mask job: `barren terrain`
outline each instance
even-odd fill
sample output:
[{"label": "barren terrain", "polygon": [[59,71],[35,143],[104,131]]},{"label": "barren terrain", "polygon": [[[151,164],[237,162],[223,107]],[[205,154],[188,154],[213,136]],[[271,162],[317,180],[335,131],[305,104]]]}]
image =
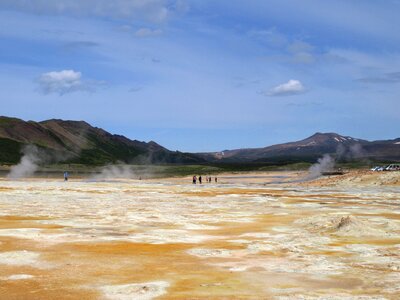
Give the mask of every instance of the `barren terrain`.
[{"label": "barren terrain", "polygon": [[310,182],[302,182],[303,173],[221,174],[218,181],[201,185],[191,185],[191,178],[178,178],[136,181],[132,180],[92,181],[80,180],[65,182],[45,179],[13,180],[0,179],[0,299],[265,299],[400,299],[400,172],[380,173],[358,171],[342,176],[325,178]]}]

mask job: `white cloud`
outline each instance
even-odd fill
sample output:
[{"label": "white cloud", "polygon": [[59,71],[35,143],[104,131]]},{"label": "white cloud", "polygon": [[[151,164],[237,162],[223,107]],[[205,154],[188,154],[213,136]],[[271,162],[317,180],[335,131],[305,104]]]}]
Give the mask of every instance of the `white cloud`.
[{"label": "white cloud", "polygon": [[287,50],[291,53],[306,53],[310,52],[314,50],[314,47],[310,44],[300,40],[296,40],[290,44],[287,48]]},{"label": "white cloud", "polygon": [[97,84],[101,84],[100,82],[90,81],[83,81],[81,72],[77,72],[73,70],[63,70],[61,71],[55,71],[44,73],[38,78],[39,89],[42,93],[47,94],[57,94],[62,95],[73,92],[80,91],[94,91]]},{"label": "white cloud", "polygon": [[304,93],[306,90],[302,83],[298,80],[294,80],[292,79],[287,82],[274,87],[267,92],[266,95],[271,96],[287,96]]},{"label": "white cloud", "polygon": [[169,6],[175,1],[155,0],[68,0],[32,0],[28,1],[24,0],[2,0],[0,3],[0,8],[40,14],[64,14],[78,16],[94,16],[107,17],[115,19],[130,20],[144,20],[154,22],[162,22],[166,20],[171,12]]},{"label": "white cloud", "polygon": [[368,77],[364,77],[357,80],[364,83],[376,83],[374,84],[384,83],[388,84],[389,83],[399,83],[400,81],[400,72],[390,72],[392,73],[388,73],[381,75]]},{"label": "white cloud", "polygon": [[295,63],[308,64],[314,63],[316,60],[316,59],[313,54],[305,52],[300,52],[295,54],[294,54],[291,60],[291,61]]},{"label": "white cloud", "polygon": [[158,29],[145,28],[141,28],[137,30],[136,30],[134,34],[137,37],[146,37],[157,36],[162,34],[162,30]]},{"label": "white cloud", "polygon": [[141,86],[135,86],[131,88],[127,91],[131,93],[135,93],[140,91],[144,88]]},{"label": "white cloud", "polygon": [[314,48],[315,47],[310,44],[303,41],[297,40],[287,46],[287,50],[292,56],[292,57],[291,61],[295,63],[309,64],[315,62],[316,58],[313,53]]},{"label": "white cloud", "polygon": [[264,30],[252,30],[248,32],[248,36],[255,38],[261,42],[265,43],[269,46],[276,48],[284,47],[288,42],[288,40],[286,36],[278,32],[275,28],[270,28],[272,29]]},{"label": "white cloud", "polygon": [[318,56],[314,54],[315,47],[308,43],[301,40],[292,40],[290,36],[284,35],[274,28],[266,30],[252,30],[247,32],[247,35],[252,38],[255,39],[262,44],[268,47],[267,51],[272,49],[280,51],[279,59],[285,62],[300,64],[310,64],[316,62]]},{"label": "white cloud", "polygon": [[175,11],[179,13],[187,13],[190,9],[190,8],[189,4],[187,0],[177,0],[174,5]]},{"label": "white cloud", "polygon": [[126,32],[133,35],[133,36],[141,38],[158,36],[164,33],[163,32],[161,29],[154,29],[147,27],[136,28],[130,25],[123,25],[119,27],[118,28],[118,29],[124,32]]}]

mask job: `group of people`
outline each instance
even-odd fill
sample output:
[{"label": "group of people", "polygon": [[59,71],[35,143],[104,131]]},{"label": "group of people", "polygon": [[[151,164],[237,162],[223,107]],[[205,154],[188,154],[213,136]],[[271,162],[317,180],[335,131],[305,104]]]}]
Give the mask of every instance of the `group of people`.
[{"label": "group of people", "polygon": [[[199,184],[202,184],[202,178],[201,174],[198,178],[195,174],[193,177],[193,184],[196,184],[198,180]],[[210,176],[206,176],[206,181],[207,183],[211,183],[212,181],[212,177]],[[215,175],[214,180],[216,184],[218,181],[218,179]]]},{"label": "group of people", "polygon": [[[196,184],[198,180],[199,184],[202,184],[202,178],[201,174],[198,178],[195,174],[193,177],[193,184]],[[69,177],[69,174],[66,170],[63,175],[64,175],[64,181],[68,181]],[[210,176],[206,176],[206,181],[207,183],[211,183],[212,181],[212,177]],[[215,183],[219,182],[218,181],[218,179],[216,175],[214,178]],[[138,179],[141,180],[141,177]]]}]

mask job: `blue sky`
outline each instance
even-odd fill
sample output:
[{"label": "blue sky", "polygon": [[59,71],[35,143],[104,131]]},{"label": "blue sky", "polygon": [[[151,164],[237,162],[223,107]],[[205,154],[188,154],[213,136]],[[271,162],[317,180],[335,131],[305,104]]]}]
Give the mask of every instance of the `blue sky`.
[{"label": "blue sky", "polygon": [[153,140],[172,150],[191,151],[217,151],[227,149],[265,146],[304,138],[316,132],[333,132],[370,140],[400,137],[400,33],[400,0],[353,1],[271,0],[267,1],[209,0],[30,0],[0,0],[0,114],[38,121],[53,118],[85,120],[95,126],[138,140]]}]

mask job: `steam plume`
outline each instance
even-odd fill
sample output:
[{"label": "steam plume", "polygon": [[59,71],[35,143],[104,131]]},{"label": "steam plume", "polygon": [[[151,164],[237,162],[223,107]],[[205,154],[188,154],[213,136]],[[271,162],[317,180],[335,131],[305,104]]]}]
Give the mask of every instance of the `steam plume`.
[{"label": "steam plume", "polygon": [[328,154],[324,154],[324,156],[323,157],[318,159],[318,162],[311,166],[309,170],[309,179],[316,178],[322,175],[323,172],[333,171],[335,163],[335,160]]},{"label": "steam plume", "polygon": [[366,158],[368,153],[364,150],[362,145],[358,143],[357,144],[349,145],[351,146],[347,147],[341,144],[337,147],[336,154],[336,158],[339,160],[343,160],[348,161],[364,159]]},{"label": "steam plume", "polygon": [[34,173],[38,168],[40,163],[44,161],[44,157],[37,147],[33,145],[26,145],[22,150],[23,155],[19,163],[11,168],[10,173],[6,176],[9,178],[15,179],[17,178],[28,177],[34,174]]},{"label": "steam plume", "polygon": [[131,166],[125,165],[110,165],[105,167],[104,167],[99,174],[95,175],[93,179],[97,180],[106,179],[131,178],[135,177],[135,174],[130,167]]}]

